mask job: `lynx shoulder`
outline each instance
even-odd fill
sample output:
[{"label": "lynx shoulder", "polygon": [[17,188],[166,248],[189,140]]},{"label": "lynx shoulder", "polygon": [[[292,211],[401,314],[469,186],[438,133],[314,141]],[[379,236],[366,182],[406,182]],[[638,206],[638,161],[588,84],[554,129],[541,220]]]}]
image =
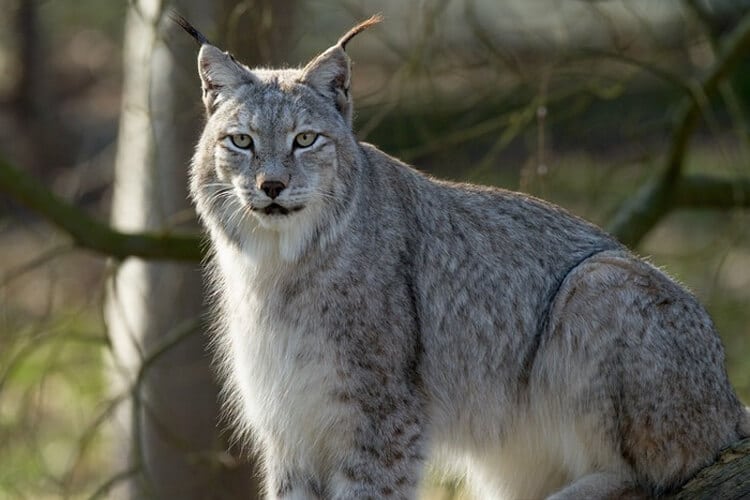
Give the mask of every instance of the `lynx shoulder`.
[{"label": "lynx shoulder", "polygon": [[603,231],[558,207],[516,192],[434,180],[355,138],[351,121],[350,63],[344,47],[353,36],[379,21],[375,17],[359,25],[301,69],[249,69],[211,44],[184,20],[180,22],[201,44],[198,60],[207,120],[192,162],[190,192],[215,254],[209,274],[218,298],[216,341],[229,406],[238,427],[262,455],[269,498],[414,498],[428,462],[435,462],[465,476],[479,498],[610,498],[620,495],[657,495],[678,487],[727,445],[750,432],[747,417],[726,377],[722,347],[708,314],[695,298],[655,267],[641,261]]}]

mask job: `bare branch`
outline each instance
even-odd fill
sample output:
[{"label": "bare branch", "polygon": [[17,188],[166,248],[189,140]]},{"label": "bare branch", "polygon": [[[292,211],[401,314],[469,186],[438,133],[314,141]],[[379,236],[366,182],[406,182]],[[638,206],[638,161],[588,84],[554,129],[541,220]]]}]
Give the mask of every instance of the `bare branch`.
[{"label": "bare branch", "polygon": [[160,233],[126,233],[117,231],[90,216],[80,209],[60,199],[27,174],[0,157],[0,190],[4,191],[20,203],[48,220],[71,237],[77,246],[119,259],[123,259],[130,256],[148,259],[159,259],[185,261],[195,261],[201,259],[202,255],[200,237],[195,235]]},{"label": "bare branch", "polygon": [[[94,219],[81,210],[61,200],[32,178],[0,158],[0,189],[11,195],[14,199],[23,204],[71,236],[77,246],[91,250],[104,255],[122,259],[132,256],[148,259],[161,259],[186,261],[199,260],[202,256],[199,236],[146,233],[121,233]],[[723,179],[706,176],[689,176],[678,180],[670,189],[670,202],[666,207],[654,206],[663,202],[663,198],[656,191],[662,187],[659,182],[647,184],[633,200],[630,216],[635,221],[649,217],[652,211],[659,211],[659,218],[670,210],[678,208],[729,209],[736,207],[750,208],[750,179]],[[627,225],[617,231],[611,229],[616,236],[628,245],[635,245],[646,232],[641,233],[636,225],[633,233],[626,233]]]},{"label": "bare branch", "polygon": [[693,208],[697,209],[708,208],[715,209],[750,208],[750,178],[738,179],[723,179],[700,175],[682,177],[673,196],[673,208]]},{"label": "bare branch", "polygon": [[[662,217],[673,208],[675,201],[675,192],[678,185],[689,141],[699,121],[701,113],[701,100],[687,97],[684,100],[677,113],[676,124],[665,160],[662,174],[655,182],[647,184],[616,213],[608,227],[611,233],[629,246],[635,246]],[[727,38],[723,44],[716,61],[709,72],[702,80],[698,89],[703,96],[715,93],[720,83],[728,75],[750,48],[750,14],[744,16],[738,26]]]},{"label": "bare branch", "polygon": [[111,477],[98,488],[89,498],[92,500],[103,498],[118,484],[125,481],[139,473],[142,468],[139,464],[119,472]]}]

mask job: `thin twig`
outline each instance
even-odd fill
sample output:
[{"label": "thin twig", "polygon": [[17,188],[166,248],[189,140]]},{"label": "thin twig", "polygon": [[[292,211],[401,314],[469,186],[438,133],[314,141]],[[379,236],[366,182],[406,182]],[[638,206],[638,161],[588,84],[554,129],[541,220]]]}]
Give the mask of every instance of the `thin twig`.
[{"label": "thin twig", "polygon": [[141,470],[141,466],[138,464],[122,471],[112,476],[96,490],[89,498],[89,500],[94,500],[105,497],[109,491],[119,483],[135,475]]},{"label": "thin twig", "polygon": [[8,286],[11,282],[27,273],[32,271],[44,264],[56,258],[71,252],[76,247],[68,242],[67,244],[58,245],[46,250],[38,255],[16,267],[4,273],[0,282],[0,288]]}]

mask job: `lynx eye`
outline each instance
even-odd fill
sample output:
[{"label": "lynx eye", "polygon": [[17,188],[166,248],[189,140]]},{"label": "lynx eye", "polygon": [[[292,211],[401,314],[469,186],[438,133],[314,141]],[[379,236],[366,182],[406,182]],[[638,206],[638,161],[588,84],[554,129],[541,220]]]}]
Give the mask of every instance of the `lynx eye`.
[{"label": "lynx eye", "polygon": [[252,138],[247,134],[234,134],[229,136],[231,141],[233,145],[241,149],[249,149],[252,145]]},{"label": "lynx eye", "polygon": [[294,140],[294,146],[300,148],[306,148],[311,146],[315,142],[318,137],[318,134],[311,132],[304,132],[297,135]]}]

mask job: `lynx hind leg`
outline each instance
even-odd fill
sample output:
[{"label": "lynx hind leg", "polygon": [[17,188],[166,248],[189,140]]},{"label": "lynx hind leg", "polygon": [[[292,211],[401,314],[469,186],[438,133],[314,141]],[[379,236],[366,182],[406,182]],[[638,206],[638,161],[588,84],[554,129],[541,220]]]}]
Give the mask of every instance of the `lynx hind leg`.
[{"label": "lynx hind leg", "polygon": [[678,486],[714,459],[720,449],[739,438],[746,416],[727,379],[722,346],[708,315],[695,298],[652,266],[619,252],[604,252],[588,259],[570,273],[563,283],[550,313],[547,347],[539,346],[551,356],[566,360],[547,372],[547,378],[559,377],[571,405],[579,415],[601,412],[600,431],[607,435],[622,460],[620,464],[599,464],[597,472],[608,472],[631,478],[655,494]]}]

